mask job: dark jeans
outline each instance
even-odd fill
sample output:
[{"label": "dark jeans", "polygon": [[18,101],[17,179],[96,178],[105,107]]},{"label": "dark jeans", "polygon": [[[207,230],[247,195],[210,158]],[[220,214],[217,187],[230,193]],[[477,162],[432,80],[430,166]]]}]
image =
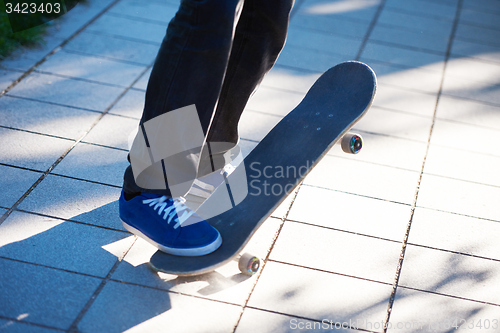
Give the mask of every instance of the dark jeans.
[{"label": "dark jeans", "polygon": [[[264,76],[274,64],[285,43],[290,12],[295,0],[182,0],[178,12],[170,23],[154,64],[147,88],[144,109],[141,124],[167,112],[195,104],[207,142],[226,142],[236,145],[239,138],[237,128],[240,117],[249,98]],[[139,188],[135,182],[130,165],[125,172],[123,189],[128,193],[149,192],[166,195],[171,195],[169,190],[150,190]]]}]

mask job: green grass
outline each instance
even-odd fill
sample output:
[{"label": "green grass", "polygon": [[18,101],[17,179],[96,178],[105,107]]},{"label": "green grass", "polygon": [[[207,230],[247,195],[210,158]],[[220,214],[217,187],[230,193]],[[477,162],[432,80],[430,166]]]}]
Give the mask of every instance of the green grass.
[{"label": "green grass", "polygon": [[38,26],[22,31],[14,33],[12,31],[8,17],[5,12],[5,8],[4,1],[0,0],[0,60],[6,57],[10,54],[16,49],[21,46],[32,46],[44,41],[42,37],[45,31],[45,25]]}]

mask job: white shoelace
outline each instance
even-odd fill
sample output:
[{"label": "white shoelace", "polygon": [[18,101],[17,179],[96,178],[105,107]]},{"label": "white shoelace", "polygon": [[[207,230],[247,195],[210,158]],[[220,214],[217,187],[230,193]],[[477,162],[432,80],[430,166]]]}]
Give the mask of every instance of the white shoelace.
[{"label": "white shoelace", "polygon": [[[190,216],[194,214],[194,211],[184,204],[186,200],[182,197],[173,199],[174,203],[167,208],[166,195],[158,198],[143,200],[143,204],[147,204],[155,210],[155,212],[158,207],[158,216],[164,213],[163,218],[169,225],[172,220],[177,214],[177,219],[174,220],[178,223],[174,227],[175,230],[184,223]],[[179,215],[183,212],[182,216]]]}]

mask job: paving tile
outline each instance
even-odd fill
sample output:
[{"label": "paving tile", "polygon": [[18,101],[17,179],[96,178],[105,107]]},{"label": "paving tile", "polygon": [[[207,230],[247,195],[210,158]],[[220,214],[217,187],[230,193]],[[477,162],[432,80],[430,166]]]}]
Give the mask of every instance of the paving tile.
[{"label": "paving tile", "polygon": [[340,53],[339,48],[342,54],[356,55],[362,43],[362,39],[355,39],[351,37],[338,36],[334,35],[295,27],[291,26],[288,32],[286,45],[288,46],[292,45],[298,47],[311,50],[315,50],[325,52]]},{"label": "paving tile", "polygon": [[60,175],[93,181],[116,186],[121,186],[123,183],[123,173],[130,163],[127,160],[128,152],[121,150],[114,149],[88,144],[80,143],[68,154],[54,170],[53,173]]},{"label": "paving tile", "polygon": [[[385,317],[389,298],[392,290],[392,285],[384,284],[314,270],[272,262],[267,263],[256,287],[247,305],[253,308],[267,310],[293,316],[295,315],[305,319],[324,320],[343,323],[349,323],[358,328],[367,329],[375,323],[381,324]],[[381,331],[379,327],[376,331]]]},{"label": "paving tile", "polygon": [[298,12],[318,16],[330,16],[347,18],[355,20],[361,20],[370,22],[375,14],[381,2],[380,0],[354,1],[335,1],[315,0],[306,2],[300,6]]},{"label": "paving tile", "polygon": [[0,191],[0,206],[7,208],[9,208],[15,204],[21,197],[37,180],[42,175],[41,173],[0,165],[0,184],[2,184],[2,191]]},{"label": "paving tile", "polygon": [[89,80],[96,82],[104,83],[127,87],[136,79],[138,78],[145,69],[145,67],[106,59],[101,57],[97,57],[59,51],[47,59],[37,70],[45,73],[56,74],[74,78]]},{"label": "paving tile", "polygon": [[130,133],[136,133],[137,127],[139,124],[139,120],[135,119],[112,115],[113,114],[106,114],[99,122],[89,133],[83,140],[85,142],[98,144],[121,149],[129,149],[128,145]]},{"label": "paving tile", "polygon": [[353,38],[361,39],[365,37],[370,23],[368,20],[359,20],[351,19],[337,15],[322,15],[310,14],[302,12],[298,12],[292,16],[290,24],[291,27],[299,27],[328,33]]},{"label": "paving tile", "polygon": [[389,43],[393,45],[399,45],[405,47],[409,47],[424,51],[431,52],[445,53],[448,45],[449,36],[436,34],[430,31],[414,31],[398,29],[394,29],[393,27],[388,27],[380,25],[376,25],[370,37],[370,40],[381,42]]},{"label": "paving tile", "polygon": [[75,107],[99,111],[103,111],[122,93],[123,88],[114,87],[106,85],[61,77],[53,75],[37,73],[31,73],[8,93],[10,95]]},{"label": "paving tile", "polygon": [[372,107],[368,113],[354,126],[354,129],[364,131],[392,136],[405,139],[414,140],[420,142],[427,142],[429,137],[430,127],[432,123],[432,118],[419,116],[400,112],[387,110],[376,107]]},{"label": "paving tile", "polygon": [[444,19],[453,20],[455,16],[456,6],[456,1],[421,1],[423,0],[415,1],[407,1],[391,0],[387,0],[385,6],[388,8],[392,8],[407,12],[412,14],[417,15],[440,18]]},{"label": "paving tile", "polygon": [[10,55],[4,59],[0,63],[0,67],[8,69],[20,71],[24,72],[32,68],[35,64],[41,60],[62,43],[65,39],[56,37],[46,35],[43,42],[36,43],[35,45],[29,47],[22,47],[16,50]]},{"label": "paving tile", "polygon": [[[186,295],[190,295],[233,304],[243,305],[250,295],[256,281],[255,277],[248,277],[241,274],[236,261],[227,264],[210,273],[192,277],[182,277],[153,271],[149,266],[149,258],[156,252],[156,248],[142,239],[138,239],[112,276],[113,280],[132,283],[170,291]],[[249,252],[263,259],[266,257],[281,223],[279,219],[269,218],[256,233],[242,253]]]},{"label": "paving tile", "polygon": [[485,28],[498,29],[500,28],[500,13],[481,11],[477,11],[476,9],[462,8],[460,15],[460,22],[485,27]]},{"label": "paving tile", "polygon": [[118,216],[118,201],[120,189],[103,185],[52,175],[48,175],[19,206],[19,209],[48,215],[57,217],[120,230],[124,230]]},{"label": "paving tile", "polygon": [[500,195],[500,188],[492,186],[479,184],[436,176],[424,174],[420,186],[420,190],[417,205],[421,207],[435,209],[443,211],[476,217],[500,221],[500,209],[498,205],[498,199]]},{"label": "paving tile", "polygon": [[500,131],[496,129],[485,128],[467,124],[457,123],[447,120],[438,119],[435,122],[430,144],[434,144],[457,149],[466,150],[477,153],[491,155],[498,157],[500,154],[500,147],[488,143],[491,142],[498,142],[500,139]]},{"label": "paving tile", "polygon": [[[1,92],[8,87],[16,80],[22,75],[22,72],[6,70],[0,68],[0,92]],[[1,62],[0,65],[1,67]]]},{"label": "paving tile", "polygon": [[119,60],[146,66],[150,65],[154,60],[156,56],[159,44],[147,43],[125,39],[126,38],[117,38],[105,35],[84,31],[63,47],[63,50],[84,54],[98,56],[115,60]]},{"label": "paving tile", "polygon": [[427,143],[383,135],[359,132],[355,127],[352,132],[362,135],[363,141],[363,148],[361,152],[355,155],[351,154],[347,154],[343,152],[339,144],[335,145],[327,154],[351,160],[367,162],[371,163],[414,171],[420,171],[426,151]]},{"label": "paving tile", "polygon": [[82,28],[92,19],[100,13],[114,1],[112,0],[107,0],[103,1],[99,0],[90,0],[82,5],[82,3],[78,4],[68,12],[68,13],[53,21],[49,29],[48,33],[53,36],[63,39],[67,39],[77,32],[78,30]]},{"label": "paving tile", "polygon": [[[405,257],[399,283],[400,286],[408,287],[453,296],[500,305],[500,295],[494,291],[496,286],[500,283],[500,261],[479,258],[411,245],[407,245]],[[434,264],[429,265],[430,261]]]},{"label": "paving tile", "polygon": [[147,72],[143,74],[140,78],[133,86],[133,88],[146,91],[145,90],[147,89],[147,85],[150,77],[152,68],[150,68]]},{"label": "paving tile", "polygon": [[466,41],[455,39],[453,42],[451,50],[452,55],[459,56],[466,56],[491,62],[500,63],[500,46],[496,46],[477,43],[470,41]]},{"label": "paving tile", "polygon": [[434,70],[442,72],[445,58],[444,55],[440,55],[414,50],[406,49],[399,47],[380,44],[373,41],[369,41],[364,48],[361,56],[365,59],[368,59],[391,64],[403,66],[407,68],[416,68],[428,66]]},{"label": "paving tile", "polygon": [[143,91],[133,90],[131,89],[126,92],[114,106],[110,109],[109,113],[137,119],[141,118],[144,107],[145,94]]},{"label": "paving tile", "polygon": [[[410,206],[399,204],[328,190],[306,186],[302,186],[299,191],[297,196],[287,217],[287,219],[335,229],[398,241],[402,240],[405,233],[410,214]],[[346,212],[349,212],[349,218],[345,217]],[[363,206],[363,210],[358,208]]]},{"label": "paving tile", "polygon": [[[357,277],[392,284],[401,249],[400,243],[355,234],[296,222],[287,221],[281,231],[269,259],[315,269]],[[335,221],[330,220],[328,228],[336,228]]]},{"label": "paving tile", "polygon": [[[390,319],[391,326],[387,332],[450,332],[454,331],[473,332],[493,332],[497,329],[492,329],[495,322],[498,326],[498,307],[471,301],[465,300],[424,292],[413,290],[409,290],[402,287],[398,288]],[[479,329],[475,327],[480,321],[483,322],[489,321],[489,329]],[[467,328],[470,324],[472,329]]]},{"label": "paving tile", "polygon": [[500,167],[500,156],[495,156],[443,147],[431,145],[427,157],[424,172],[429,174],[469,181],[489,185],[500,187],[500,175],[498,171]]},{"label": "paving tile", "polygon": [[117,36],[126,37],[133,40],[146,41],[156,43],[160,43],[165,35],[166,30],[168,23],[166,20],[164,24],[153,23],[116,16],[106,13],[99,18],[86,28],[87,31],[105,34],[112,36]]},{"label": "paving tile", "polygon": [[302,100],[305,95],[301,93],[279,90],[272,88],[261,86],[254,95],[250,98],[246,107],[246,110],[258,111],[264,113],[277,116],[282,117],[295,108]]},{"label": "paving tile", "polygon": [[500,46],[500,34],[499,30],[486,28],[465,24],[459,24],[456,32],[455,39],[460,40],[469,41],[483,44],[495,46]]},{"label": "paving tile", "polygon": [[105,246],[127,237],[126,233],[109,230],[86,225],[19,212],[13,212],[0,226],[0,256],[31,263],[102,277],[106,276],[117,260],[117,256],[105,250]]},{"label": "paving tile", "polygon": [[240,119],[239,128],[238,130],[240,137],[251,140],[258,141],[262,140],[268,133],[282,118],[278,116],[274,115],[250,111],[252,110],[248,110],[243,113]]},{"label": "paving tile", "polygon": [[[321,52],[292,45],[288,45],[283,50],[276,63],[278,65],[290,67],[297,69],[307,70],[317,72],[324,72],[331,67],[337,64],[345,61],[354,60],[356,53],[348,54],[340,54],[328,52]],[[342,47],[337,50],[342,52]]]},{"label": "paving tile", "polygon": [[377,21],[377,25],[382,25],[390,27],[396,27],[420,32],[421,31],[425,31],[444,36],[448,36],[451,32],[453,24],[453,20],[434,17],[430,16],[426,16],[414,11],[404,12],[399,9],[395,9],[391,7],[391,2],[389,2],[380,15]]},{"label": "paving tile", "polygon": [[372,68],[376,74],[379,85],[390,85],[408,89],[416,90],[422,92],[437,93],[440,87],[442,74],[434,70],[428,70],[425,68],[409,69],[389,64],[386,64],[361,57],[360,61],[367,63]]},{"label": "paving tile", "polygon": [[448,75],[444,77],[443,86],[443,94],[460,98],[469,99],[492,104],[500,105],[500,82],[493,84],[486,82],[476,81],[472,81],[468,79],[449,76]]},{"label": "paving tile", "polygon": [[205,300],[182,295],[133,285],[121,284],[110,280],[106,285],[88,311],[78,326],[79,332],[121,332],[127,330],[131,332],[154,332],[167,330],[178,332],[232,332],[241,312],[241,307],[223,303]]},{"label": "paving tile", "polygon": [[283,67],[276,65],[264,78],[261,85],[266,87],[297,92],[305,94],[319,77],[320,77],[322,73],[313,73],[301,71]]},{"label": "paving tile", "polygon": [[437,93],[429,94],[431,93],[423,93],[379,83],[373,104],[373,106],[385,109],[405,112],[428,117],[433,117],[436,106]]},{"label": "paving tile", "polygon": [[500,9],[498,6],[498,2],[494,0],[465,0],[462,6],[466,9],[470,8],[485,13],[489,13],[487,12],[493,13],[500,14]]},{"label": "paving tile", "polygon": [[62,329],[68,329],[100,283],[100,279],[39,266],[0,258],[0,304],[0,315],[4,318],[18,318],[22,321]]},{"label": "paving tile", "polygon": [[53,50],[58,47],[92,18],[96,15],[112,2],[112,0],[100,1],[102,0],[89,0],[83,5],[79,4],[67,14],[53,21],[47,27],[47,32],[43,37],[43,42],[38,43],[34,46],[20,48],[12,54],[6,59],[2,60],[0,67],[20,70],[25,71],[31,68]]},{"label": "paving tile", "polygon": [[491,63],[469,58],[465,58],[451,57],[447,63],[446,70],[446,76],[451,76],[469,80],[472,81],[476,81],[494,84],[500,83],[499,77],[500,75],[500,64]]},{"label": "paving tile", "polygon": [[500,246],[497,237],[500,231],[500,223],[496,222],[459,215],[436,211],[422,208],[417,208],[414,214],[408,241],[412,244],[414,244],[451,251],[493,259],[500,260]]},{"label": "paving tile", "polygon": [[436,117],[439,119],[444,119],[479,126],[500,130],[500,106],[494,106],[482,103],[441,95],[437,106]]},{"label": "paving tile", "polygon": [[414,197],[414,192],[418,179],[418,172],[410,171],[363,162],[350,160],[327,155],[311,172],[304,181],[304,184],[356,194],[406,204],[412,204]]},{"label": "paving tile", "polygon": [[46,103],[7,96],[0,98],[0,108],[2,111],[0,114],[0,125],[8,127],[72,139],[77,139],[87,131],[98,117],[98,113]]},{"label": "paving tile", "polygon": [[41,171],[47,170],[73,143],[73,141],[35,134],[23,131],[0,128],[0,136],[2,143],[2,148],[0,151],[0,160],[2,163]]},{"label": "paving tile", "polygon": [[168,3],[160,2],[150,2],[146,3],[136,0],[129,0],[125,1],[121,1],[114,6],[109,10],[109,13],[118,14],[124,15],[133,18],[137,18],[149,21],[167,22],[168,23],[174,16],[177,11],[177,6]]},{"label": "paving tile", "polygon": [[34,325],[21,322],[14,320],[0,319],[0,330],[4,333],[49,333],[60,332],[60,330],[56,330],[40,326],[36,326]]},{"label": "paving tile", "polygon": [[285,332],[316,332],[328,330],[335,330],[335,332],[355,333],[361,331],[353,330],[342,327],[342,322],[331,322],[326,317],[324,321],[316,321],[265,311],[255,309],[246,307],[236,329],[235,333],[256,332],[264,333]]}]

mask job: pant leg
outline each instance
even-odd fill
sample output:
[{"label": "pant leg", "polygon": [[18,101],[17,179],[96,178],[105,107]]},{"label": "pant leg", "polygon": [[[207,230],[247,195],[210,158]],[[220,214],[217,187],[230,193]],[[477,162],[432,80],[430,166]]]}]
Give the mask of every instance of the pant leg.
[{"label": "pant leg", "polygon": [[[148,121],[171,111],[195,104],[202,129],[205,135],[208,130],[221,89],[228,62],[233,40],[235,28],[244,0],[182,0],[178,12],[169,24],[166,35],[162,43],[153,67],[146,92],[145,105],[141,121],[141,126]],[[126,193],[147,192],[172,196],[167,183],[164,190],[141,188],[136,184],[132,170],[130,166],[125,171],[123,187]],[[146,134],[146,145],[150,146]]]},{"label": "pant leg", "polygon": [[207,141],[211,147],[210,151],[211,155],[209,159],[205,153],[202,157],[198,174],[200,176],[220,167],[217,163],[224,163],[224,159],[215,157],[237,143],[239,138],[238,131],[238,124],[242,113],[250,97],[262,80],[265,75],[273,66],[285,44],[290,14],[295,0],[246,0],[236,30],[230,57],[222,88],[213,120],[207,136]]},{"label": "pant leg", "polygon": [[[240,117],[249,97],[275,62],[285,42],[289,16],[294,0],[247,0],[243,6],[243,1],[231,0],[193,1],[182,1],[179,11],[170,24],[153,69],[147,89],[145,107],[141,124],[167,112],[192,104],[196,105],[203,132],[210,130],[206,141],[236,144],[238,139],[237,127]],[[124,188],[126,192],[147,192],[171,195],[167,183],[166,190],[149,190],[138,187],[135,183],[132,171],[130,167],[125,171]],[[209,158],[206,169],[201,171],[201,175],[219,167]],[[218,151],[204,150],[217,155]],[[227,147],[226,144],[213,147]],[[237,21],[241,9],[241,19]],[[217,108],[212,120],[216,104]]]}]

